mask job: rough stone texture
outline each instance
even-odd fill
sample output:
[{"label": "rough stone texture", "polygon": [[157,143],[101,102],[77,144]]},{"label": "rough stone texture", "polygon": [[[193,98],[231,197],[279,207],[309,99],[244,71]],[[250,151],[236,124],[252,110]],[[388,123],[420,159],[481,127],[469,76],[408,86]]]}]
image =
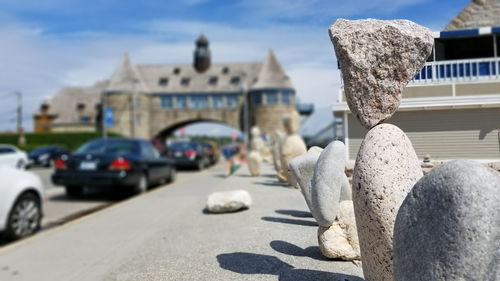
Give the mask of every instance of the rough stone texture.
[{"label": "rough stone texture", "polygon": [[251,151],[248,156],[248,166],[251,176],[259,176],[261,173],[262,158],[259,152],[257,151]]},{"label": "rough stone texture", "polygon": [[242,209],[246,209],[250,207],[252,203],[251,195],[245,190],[232,190],[234,191],[215,192],[209,195],[206,206],[208,211],[214,213],[219,213],[234,212]]},{"label": "rough stone texture", "polygon": [[370,130],[362,143],[356,161],[353,177],[353,198],[363,264],[363,270],[366,281],[376,281],[393,280],[392,259],[392,244],[394,223],[398,209],[411,188],[422,176],[419,160],[408,137],[396,126],[389,124],[381,124]]},{"label": "rough stone texture", "polygon": [[404,88],[411,79],[420,71],[431,52],[434,40],[432,32],[426,28],[406,20],[387,21],[371,19],[350,21],[343,19],[339,19],[329,29],[331,39],[335,49],[336,55],[342,69],[342,75],[347,103],[351,111],[364,127],[369,129],[391,117],[399,106]]},{"label": "rough stone texture", "polygon": [[320,250],[325,257],[346,260],[360,260],[360,250],[354,211],[353,202],[350,200],[340,201],[339,208],[339,213],[335,222],[328,228],[320,226],[318,230],[318,241]]},{"label": "rough stone texture", "polygon": [[295,179],[298,183],[300,189],[305,199],[307,206],[312,213],[311,188],[311,181],[314,173],[314,169],[320,155],[322,148],[314,146],[309,149],[307,153],[294,158],[290,163],[290,168],[293,175]]},{"label": "rough stone texture", "polygon": [[347,178],[344,171],[346,162],[346,152],[345,145],[339,141],[334,141],[327,146],[320,155],[315,167],[312,181],[311,200],[314,207],[312,211],[313,215],[320,226],[327,227],[333,224],[337,215],[340,200],[351,200],[351,189]]},{"label": "rough stone texture", "polygon": [[495,171],[478,162],[462,160],[456,160],[438,166],[416,183],[404,201],[397,215],[394,233],[394,272],[395,280],[472,280],[495,281],[500,280],[500,175]]}]

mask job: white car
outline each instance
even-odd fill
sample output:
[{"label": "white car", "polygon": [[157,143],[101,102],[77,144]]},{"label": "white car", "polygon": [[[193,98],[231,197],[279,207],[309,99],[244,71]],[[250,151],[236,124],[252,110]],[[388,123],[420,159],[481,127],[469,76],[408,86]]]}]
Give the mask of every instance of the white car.
[{"label": "white car", "polygon": [[6,166],[0,166],[0,234],[8,240],[16,240],[30,235],[34,233],[40,228],[41,220],[43,216],[43,210],[44,188],[41,179],[33,173]]},{"label": "white car", "polygon": [[0,165],[3,166],[7,166],[19,169],[25,169],[25,168],[28,163],[28,159],[27,154],[23,151],[12,145],[4,144],[0,144]]}]

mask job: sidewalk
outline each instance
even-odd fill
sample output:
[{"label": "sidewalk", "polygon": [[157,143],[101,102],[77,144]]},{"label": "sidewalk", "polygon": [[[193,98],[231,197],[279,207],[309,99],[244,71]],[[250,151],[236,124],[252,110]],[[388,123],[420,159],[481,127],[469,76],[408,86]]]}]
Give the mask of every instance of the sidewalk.
[{"label": "sidewalk", "polygon": [[[338,280],[361,281],[362,268],[350,262],[331,261],[323,259],[317,246],[316,236],[317,226],[313,219],[309,217],[305,203],[298,190],[282,186],[274,179],[274,172],[270,166],[265,166],[262,176],[254,178],[248,176],[247,166],[242,167],[233,177],[225,178],[222,174],[222,166],[177,181],[179,182],[132,199],[0,250],[0,280],[47,281],[80,280],[285,280]],[[202,213],[207,197],[211,192],[232,189],[247,189],[253,197],[253,205],[249,210],[231,214],[214,215]]]}]

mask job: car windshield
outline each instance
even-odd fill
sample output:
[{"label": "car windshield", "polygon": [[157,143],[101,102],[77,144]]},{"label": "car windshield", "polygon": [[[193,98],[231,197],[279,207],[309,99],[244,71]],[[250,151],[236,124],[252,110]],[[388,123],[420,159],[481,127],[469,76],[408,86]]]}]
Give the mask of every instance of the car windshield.
[{"label": "car windshield", "polygon": [[51,146],[46,146],[44,147],[40,147],[35,149],[30,152],[33,154],[40,154],[49,152],[55,148]]},{"label": "car windshield", "polygon": [[177,142],[169,145],[170,150],[171,149],[178,150],[190,150],[190,149],[194,150],[197,148],[197,144],[193,142]]},{"label": "car windshield", "polygon": [[80,147],[76,152],[79,153],[87,153],[110,154],[116,154],[120,155],[131,154],[138,154],[139,148],[136,142],[127,140],[114,140],[108,139],[110,140],[99,139],[101,140],[94,140],[87,143]]}]

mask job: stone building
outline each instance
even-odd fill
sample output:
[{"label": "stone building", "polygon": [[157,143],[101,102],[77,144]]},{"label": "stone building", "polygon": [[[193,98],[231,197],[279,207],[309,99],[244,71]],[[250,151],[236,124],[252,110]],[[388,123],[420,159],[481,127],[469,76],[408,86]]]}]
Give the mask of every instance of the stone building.
[{"label": "stone building", "polygon": [[[405,89],[399,110],[387,122],[397,125],[407,134],[420,158],[430,154],[432,159],[439,160],[466,158],[488,161],[500,159],[500,7],[500,0],[474,0],[455,18],[447,25],[446,30],[435,34],[434,50],[423,69]],[[354,160],[366,132],[349,110],[342,89],[340,99],[333,107],[335,120],[340,120],[339,127],[343,129],[349,159]]]},{"label": "stone building", "polygon": [[[203,35],[196,39],[193,62],[188,64],[133,64],[128,56],[124,56],[104,88],[96,87],[87,88],[92,102],[84,105],[85,110],[96,108],[101,92],[105,98],[105,106],[113,112],[113,123],[107,129],[127,136],[146,138],[164,138],[179,128],[195,122],[210,121],[221,123],[246,131],[254,125],[258,125],[265,134],[282,128],[281,117],[296,109],[295,100],[295,89],[273,52],[269,51],[263,62],[236,63],[213,63],[208,41]],[[75,100],[65,108],[58,107],[52,104],[66,95],[70,88],[65,88],[47,104],[51,109],[45,112],[58,116],[53,123],[53,131],[57,124],[66,123],[68,130],[74,128],[67,119],[62,122],[61,118],[71,111],[72,120],[78,120],[78,112],[74,109]],[[92,122],[85,125],[96,127],[96,120],[101,116],[94,112],[90,117]],[[78,92],[71,88],[78,98]]]}]

